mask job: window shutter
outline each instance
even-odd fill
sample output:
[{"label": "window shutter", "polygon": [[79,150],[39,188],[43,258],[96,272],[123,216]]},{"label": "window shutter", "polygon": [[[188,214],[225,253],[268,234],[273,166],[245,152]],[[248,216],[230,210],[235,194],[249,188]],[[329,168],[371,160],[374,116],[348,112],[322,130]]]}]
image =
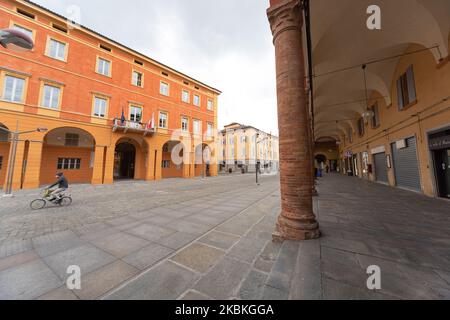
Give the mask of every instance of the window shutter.
[{"label": "window shutter", "polygon": [[411,103],[416,101],[416,92],[414,75],[413,66],[411,65],[408,69],[406,75],[407,73],[407,78],[408,92],[409,102]]},{"label": "window shutter", "polygon": [[397,86],[398,104],[398,108],[399,110],[403,110],[404,104],[403,98],[402,83],[401,78],[397,80]]}]

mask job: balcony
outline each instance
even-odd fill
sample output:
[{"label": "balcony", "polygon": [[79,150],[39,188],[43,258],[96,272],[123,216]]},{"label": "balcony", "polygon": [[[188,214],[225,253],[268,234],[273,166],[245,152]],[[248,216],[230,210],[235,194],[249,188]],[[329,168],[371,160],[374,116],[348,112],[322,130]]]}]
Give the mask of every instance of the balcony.
[{"label": "balcony", "polygon": [[148,126],[149,125],[138,122],[128,120],[122,121],[121,119],[115,118],[113,121],[113,132],[123,132],[125,133],[130,132],[137,133],[141,133],[145,136],[154,134],[156,132],[155,128],[148,128]]}]

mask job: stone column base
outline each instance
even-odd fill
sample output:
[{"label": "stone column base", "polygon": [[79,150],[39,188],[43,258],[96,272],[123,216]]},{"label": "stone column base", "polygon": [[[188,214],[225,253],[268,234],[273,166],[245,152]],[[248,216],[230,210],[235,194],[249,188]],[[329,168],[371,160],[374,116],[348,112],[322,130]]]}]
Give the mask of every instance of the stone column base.
[{"label": "stone column base", "polygon": [[319,228],[319,224],[314,220],[307,222],[301,222],[296,220],[292,220],[285,217],[281,215],[278,220],[275,232],[272,234],[272,238],[273,242],[282,242],[285,240],[293,240],[297,241],[302,240],[310,240],[319,238],[321,235]]}]

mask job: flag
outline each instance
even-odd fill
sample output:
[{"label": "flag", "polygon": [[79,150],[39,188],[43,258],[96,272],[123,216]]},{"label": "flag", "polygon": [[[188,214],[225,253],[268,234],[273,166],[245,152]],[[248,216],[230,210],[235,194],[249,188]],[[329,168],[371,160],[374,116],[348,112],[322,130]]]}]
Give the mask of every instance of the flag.
[{"label": "flag", "polygon": [[124,110],[122,108],[121,123],[123,125],[124,125],[126,120],[124,112]]},{"label": "flag", "polygon": [[155,121],[154,117],[154,113],[153,112],[152,117],[149,121],[147,125],[147,129],[153,129],[155,128],[155,124],[154,121]]}]

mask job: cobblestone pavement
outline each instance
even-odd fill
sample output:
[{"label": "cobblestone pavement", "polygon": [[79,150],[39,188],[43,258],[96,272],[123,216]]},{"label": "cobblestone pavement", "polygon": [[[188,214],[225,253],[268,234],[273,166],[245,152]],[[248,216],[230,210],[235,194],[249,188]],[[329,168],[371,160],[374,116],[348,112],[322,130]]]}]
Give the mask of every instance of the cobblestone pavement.
[{"label": "cobblestone pavement", "polygon": [[[315,199],[315,210],[320,221],[323,237],[315,241],[272,243],[271,236],[280,207],[278,177],[263,177],[261,186],[256,186],[251,175],[232,175],[204,180],[167,180],[155,183],[125,182],[107,186],[75,186],[71,191],[76,202],[68,209],[53,208],[34,214],[26,207],[36,191],[19,193],[14,199],[0,199],[0,216],[3,241],[0,245],[0,299],[249,299],[253,300],[276,299],[450,299],[450,230],[449,202],[432,199],[413,193],[338,175],[328,175],[319,181],[320,196]],[[80,265],[82,272],[82,289],[71,291],[65,288],[66,270],[68,265]],[[381,268],[382,290],[368,291],[366,268],[374,264]]]}]

